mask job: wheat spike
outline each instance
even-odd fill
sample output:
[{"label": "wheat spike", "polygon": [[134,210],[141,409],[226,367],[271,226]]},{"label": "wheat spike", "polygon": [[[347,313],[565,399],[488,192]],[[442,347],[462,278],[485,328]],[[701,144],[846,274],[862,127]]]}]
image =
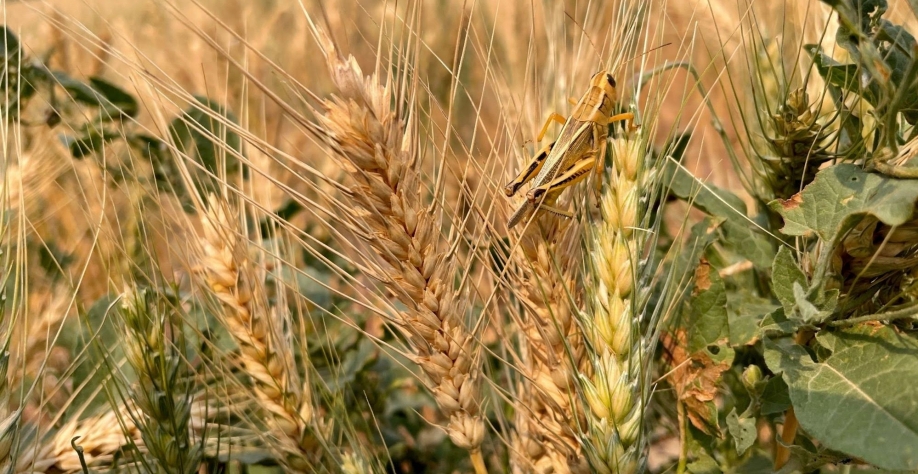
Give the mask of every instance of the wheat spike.
[{"label": "wheat spike", "polygon": [[200,272],[208,288],[222,305],[224,323],[239,347],[238,362],[252,379],[257,401],[269,416],[267,422],[285,456],[284,461],[291,470],[306,471],[319,460],[316,438],[312,435],[310,424],[313,420],[313,408],[308,395],[308,388],[301,384],[299,376],[293,368],[293,353],[286,340],[280,333],[280,326],[275,313],[259,303],[264,295],[255,293],[261,288],[246,253],[245,242],[235,230],[237,226],[229,219],[226,209],[215,200],[211,200],[207,213],[202,216],[204,234]]},{"label": "wheat spike", "polygon": [[83,452],[87,465],[94,467],[110,466],[117,452],[134,445],[141,450],[145,449],[140,432],[132,422],[128,407],[121,406],[117,409],[79,420],[71,419],[51,435],[20,448],[12,472],[21,473],[34,473],[55,472],[74,473],[82,471],[78,455],[71,445],[75,437],[80,437],[74,442],[83,448]]},{"label": "wheat spike", "polygon": [[418,150],[416,131],[411,117],[404,116],[400,108],[393,109],[392,80],[383,85],[377,75],[365,77],[354,57],[342,58],[326,31],[313,25],[313,31],[324,53],[338,95],[324,101],[320,121],[331,148],[351,178],[349,208],[344,211],[355,225],[363,229],[363,237],[387,268],[385,273],[375,275],[408,309],[397,312],[395,323],[406,336],[415,355],[414,359],[426,376],[425,383],[449,421],[446,431],[456,445],[470,451],[475,468],[480,472],[484,469],[479,447],[484,437],[484,423],[480,414],[480,357],[476,342],[463,320],[463,304],[451,284],[456,264],[446,253],[449,242],[441,236],[439,214],[435,207],[424,209],[420,203],[422,186],[417,168]]},{"label": "wheat spike", "polygon": [[590,342],[592,364],[580,376],[583,393],[589,407],[587,428],[584,438],[586,451],[594,472],[623,473],[634,472],[638,469],[641,450],[637,443],[643,412],[639,399],[640,364],[634,357],[636,340],[635,309],[641,307],[635,290],[634,275],[639,274],[638,263],[648,233],[634,229],[640,224],[640,198],[647,185],[643,163],[643,150],[640,140],[623,138],[608,141],[613,159],[610,182],[605,188],[600,200],[601,218],[592,228],[593,233],[588,242],[593,281],[588,290],[589,300],[588,310],[581,315],[583,327]]},{"label": "wheat spike", "polygon": [[[142,433],[142,437],[151,455],[163,470],[180,474],[190,474],[198,470],[201,456],[200,439],[195,439],[190,427],[193,383],[189,368],[178,354],[168,334],[176,334],[171,329],[176,322],[173,312],[155,291],[128,287],[122,295],[122,302],[119,312],[124,323],[126,359],[138,376],[138,380],[130,389],[133,401],[139,410],[132,412],[133,422]],[[179,336],[179,340],[184,346],[184,340]]]},{"label": "wheat spike", "polygon": [[514,260],[520,269],[516,282],[517,296],[525,309],[519,320],[525,348],[522,359],[524,380],[518,394],[513,451],[515,470],[519,472],[587,472],[588,468],[580,452],[576,428],[581,411],[576,393],[576,375],[582,356],[582,338],[573,318],[572,297],[576,306],[579,297],[573,273],[580,251],[580,229],[568,220],[546,215],[541,223],[532,222],[520,238],[520,251],[514,253]]}]

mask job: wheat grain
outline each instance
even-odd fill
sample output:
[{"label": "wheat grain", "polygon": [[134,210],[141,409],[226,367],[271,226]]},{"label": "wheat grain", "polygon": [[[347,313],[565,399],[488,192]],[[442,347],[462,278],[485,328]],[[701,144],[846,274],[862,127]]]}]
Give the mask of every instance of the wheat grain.
[{"label": "wheat grain", "polygon": [[439,211],[434,207],[426,209],[421,207],[417,136],[412,117],[404,115],[400,107],[393,109],[392,80],[383,85],[377,75],[364,76],[354,57],[343,58],[325,31],[313,25],[313,31],[324,54],[338,95],[324,101],[320,121],[332,149],[351,178],[349,209],[344,210],[354,224],[365,230],[363,236],[376,255],[386,263],[386,273],[375,274],[407,309],[396,313],[396,325],[404,332],[415,355],[414,359],[426,376],[425,383],[449,421],[446,430],[454,444],[470,451],[476,470],[484,470],[479,448],[484,436],[484,424],[479,411],[480,403],[479,350],[463,319],[463,303],[451,285],[456,263],[444,252],[449,245],[440,232]]}]

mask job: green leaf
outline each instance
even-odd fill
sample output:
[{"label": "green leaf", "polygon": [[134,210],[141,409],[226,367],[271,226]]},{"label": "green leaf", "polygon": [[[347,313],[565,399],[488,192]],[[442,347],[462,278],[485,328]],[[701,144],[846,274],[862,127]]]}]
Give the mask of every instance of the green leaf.
[{"label": "green leaf", "polygon": [[9,28],[4,25],[0,25],[0,29],[2,29],[5,55],[8,60],[15,58],[16,62],[21,55],[20,44],[18,38]]},{"label": "green leaf", "polygon": [[706,217],[692,226],[690,234],[682,251],[675,260],[671,273],[677,275],[684,275],[694,270],[701,256],[708,247],[717,237],[716,231],[719,225],[718,221],[710,217]]},{"label": "green leaf", "polygon": [[824,78],[826,82],[839,88],[844,91],[854,93],[861,95],[873,105],[876,101],[876,95],[874,90],[861,91],[860,84],[858,80],[858,64],[843,64],[836,61],[830,56],[824,54],[818,44],[808,44],[803,47],[811,56],[818,73]]},{"label": "green leaf", "polygon": [[794,314],[802,320],[805,324],[816,325],[823,323],[832,314],[832,310],[825,310],[821,309],[807,299],[807,295],[806,291],[798,282],[794,282],[793,290],[795,301],[795,310]]},{"label": "green leaf", "polygon": [[759,297],[748,291],[738,289],[727,293],[728,298],[727,309],[731,346],[737,346],[753,344],[758,338],[758,328],[764,317],[779,307],[772,300]]},{"label": "green leaf", "polygon": [[733,438],[737,453],[741,456],[754,444],[757,438],[757,434],[754,418],[741,418],[737,415],[735,406],[728,415],[726,419],[727,429]]},{"label": "green leaf", "polygon": [[[219,176],[223,167],[228,172],[238,169],[239,162],[234,153],[238,155],[242,152],[241,139],[238,134],[227,127],[227,123],[238,124],[237,118],[218,103],[202,96],[194,96],[198,103],[194,104],[179,117],[173,120],[170,125],[170,134],[174,143],[181,150],[200,163],[206,171]],[[225,162],[220,162],[220,157],[225,157]]]},{"label": "green leaf", "polygon": [[66,91],[71,99],[85,104],[98,107],[102,105],[101,101],[102,97],[99,93],[93,90],[90,86],[83,82],[75,79],[63,72],[59,71],[53,71],[52,75],[55,82]]},{"label": "green leaf", "polygon": [[903,224],[911,218],[918,195],[918,180],[897,179],[878,174],[865,172],[857,166],[849,164],[839,164],[820,171],[813,182],[800,193],[787,200],[775,200],[768,205],[785,219],[785,227],[781,230],[785,235],[800,236],[816,233],[823,241],[830,242],[854,225],[860,216],[867,214],[873,215],[887,225],[896,226]]},{"label": "green leaf", "polygon": [[786,316],[783,308],[779,308],[774,311],[763,318],[759,326],[757,334],[758,338],[762,339],[769,336],[774,336],[774,337],[791,334],[795,332],[802,326],[802,322],[798,319],[790,319]]},{"label": "green leaf", "polygon": [[761,403],[759,413],[764,416],[783,413],[792,406],[787,386],[782,376],[777,376],[769,378],[759,397]]},{"label": "green leaf", "polygon": [[714,459],[708,456],[704,456],[699,459],[691,463],[686,466],[688,472],[692,474],[720,474],[722,471]]},{"label": "green leaf", "polygon": [[[702,262],[698,267],[695,273],[695,290],[689,304],[688,319],[686,323],[689,329],[688,340],[688,352],[692,353],[722,344],[729,336],[729,326],[726,307],[727,299],[724,283],[717,271],[706,262]],[[718,351],[711,357],[718,361],[723,359],[714,357],[720,355]]]},{"label": "green leaf", "polygon": [[673,194],[712,216],[723,220],[722,229],[725,235],[724,246],[751,261],[758,267],[767,267],[771,262],[775,249],[775,241],[755,228],[754,221],[746,215],[747,209],[742,199],[730,191],[708,184],[703,183],[682,166],[668,161],[663,174],[670,179],[664,178],[664,182],[670,183],[670,190]]},{"label": "green leaf", "polygon": [[751,219],[742,223],[734,220],[728,220],[722,226],[724,237],[721,243],[727,249],[749,260],[758,268],[767,268],[773,260],[778,242],[774,239],[764,234],[753,225]]},{"label": "green leaf", "polygon": [[102,117],[108,120],[112,118],[120,119],[122,116],[133,117],[138,113],[139,109],[136,99],[128,93],[116,86],[98,77],[90,77],[89,80],[93,89],[98,92],[101,96],[99,101],[102,108]]},{"label": "green leaf", "polygon": [[843,452],[885,469],[918,470],[918,395],[902,383],[918,379],[918,343],[897,333],[888,327],[863,326],[820,336],[833,341],[826,345],[836,350],[822,363],[815,363],[804,348],[788,341],[766,341],[766,362],[773,371],[783,373],[798,420],[805,431],[827,448]]},{"label": "green leaf", "polygon": [[733,469],[726,472],[738,474],[774,474],[773,460],[768,456],[762,453],[757,453],[737,464]]},{"label": "green leaf", "polygon": [[796,299],[794,291],[794,285],[796,284],[804,287],[808,287],[806,276],[797,264],[789,248],[782,246],[778,251],[775,257],[772,267],[772,289],[775,295],[781,303],[784,309],[784,314],[788,315],[792,314],[796,303]]},{"label": "green leaf", "polygon": [[120,137],[120,134],[104,130],[100,130],[94,127],[86,126],[84,130],[85,135],[79,138],[67,137],[66,143],[68,144],[71,153],[74,158],[79,159],[102,150],[105,143],[108,143]]}]

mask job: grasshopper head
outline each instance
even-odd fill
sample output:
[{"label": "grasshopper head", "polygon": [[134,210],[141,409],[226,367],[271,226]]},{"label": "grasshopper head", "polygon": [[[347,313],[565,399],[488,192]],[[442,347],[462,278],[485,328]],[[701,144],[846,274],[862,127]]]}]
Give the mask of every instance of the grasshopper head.
[{"label": "grasshopper head", "polygon": [[591,86],[601,90],[613,100],[616,98],[616,82],[612,75],[604,71],[600,71],[593,75],[590,82]]}]

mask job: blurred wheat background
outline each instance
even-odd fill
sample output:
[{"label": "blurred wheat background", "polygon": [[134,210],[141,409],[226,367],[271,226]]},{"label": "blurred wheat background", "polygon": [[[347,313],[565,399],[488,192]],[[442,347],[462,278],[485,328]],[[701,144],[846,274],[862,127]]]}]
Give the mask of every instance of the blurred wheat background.
[{"label": "blurred wheat background", "polygon": [[[754,119],[757,94],[800,87],[803,42],[834,51],[825,33],[834,19],[820,2],[696,1],[533,2],[489,0],[460,2],[104,1],[0,1],[2,22],[21,44],[22,58],[82,82],[98,76],[134,97],[138,112],[104,124],[111,137],[93,141],[85,156],[74,156],[73,140],[90,133],[100,120],[63,86],[39,91],[14,112],[4,107],[2,176],[3,382],[0,386],[3,472],[81,472],[74,436],[93,472],[121,469],[146,472],[666,472],[679,461],[679,433],[665,366],[658,363],[658,339],[691,275],[660,270],[681,255],[690,206],[676,202],[663,208],[657,167],[680,143],[683,165],[706,182],[736,191],[752,206],[748,163],[764,134]],[[546,215],[510,231],[506,220],[523,198],[503,196],[503,187],[541,146],[534,138],[551,111],[567,115],[595,72],[605,69],[617,79],[619,111],[635,112],[640,129],[631,136],[617,126],[609,144],[614,161],[597,210],[590,186],[581,185],[558,201],[575,219]],[[914,21],[904,2],[892,3],[890,15]]]}]

